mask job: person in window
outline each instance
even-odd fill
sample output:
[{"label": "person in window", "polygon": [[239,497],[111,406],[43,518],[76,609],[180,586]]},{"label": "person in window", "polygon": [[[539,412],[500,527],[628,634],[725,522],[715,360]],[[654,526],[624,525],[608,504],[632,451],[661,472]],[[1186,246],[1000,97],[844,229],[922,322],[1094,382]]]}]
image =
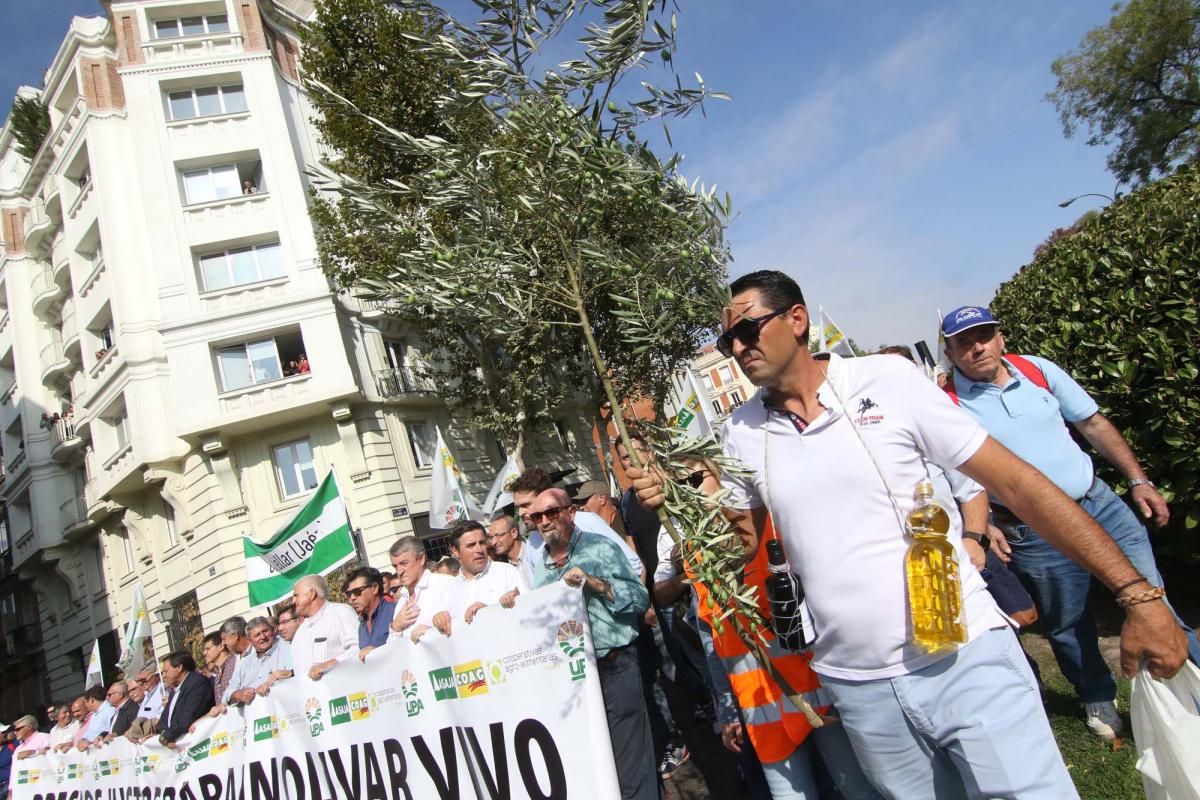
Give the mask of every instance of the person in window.
[{"label": "person in window", "polygon": [[242,190],[244,195],[249,195],[256,194],[258,190],[256,186],[252,180],[248,179],[243,181]]},{"label": "person in window", "polygon": [[310,367],[309,362],[305,354],[301,353],[297,365],[299,374],[310,373]]},{"label": "person in window", "polygon": [[296,375],[299,371],[297,363],[295,360],[289,361],[283,370],[284,377],[288,377]]}]

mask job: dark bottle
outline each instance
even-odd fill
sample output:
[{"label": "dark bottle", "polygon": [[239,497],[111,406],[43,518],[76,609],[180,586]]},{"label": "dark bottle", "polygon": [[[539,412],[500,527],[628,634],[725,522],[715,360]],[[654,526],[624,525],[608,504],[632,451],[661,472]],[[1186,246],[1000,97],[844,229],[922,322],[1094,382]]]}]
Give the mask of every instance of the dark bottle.
[{"label": "dark bottle", "polygon": [[797,577],[791,572],[780,541],[768,540],[767,545],[769,575],[765,584],[773,629],[781,646],[792,652],[799,652],[809,644],[805,637],[801,612],[801,603],[804,599],[803,590]]}]

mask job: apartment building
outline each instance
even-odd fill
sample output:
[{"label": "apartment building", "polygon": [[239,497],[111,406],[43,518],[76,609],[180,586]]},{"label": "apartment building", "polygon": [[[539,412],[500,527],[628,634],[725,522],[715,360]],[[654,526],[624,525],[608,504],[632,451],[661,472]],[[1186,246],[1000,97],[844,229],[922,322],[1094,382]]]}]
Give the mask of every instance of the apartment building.
[{"label": "apartment building", "polygon": [[[112,664],[135,584],[141,583],[152,608],[198,609],[205,631],[247,608],[241,538],[268,536],[292,515],[328,470],[336,471],[361,550],[373,565],[386,566],[386,549],[397,536],[414,532],[441,547],[426,519],[434,428],[440,425],[480,498],[506,458],[495,440],[452,421],[444,405],[412,369],[422,350],[419,331],[406,330],[371,304],[335,290],[320,270],[307,209],[306,167],[319,156],[311,109],[299,83],[296,25],[312,11],[306,0],[111,0],[97,18],[75,18],[37,92],[50,111],[51,130],[32,162],[17,154],[11,129],[0,131],[0,443],[7,520],[0,539],[0,620],[6,635],[3,659],[21,664],[28,686],[0,695],[1,715],[82,690],[84,661],[97,637],[105,660]],[[579,480],[601,474],[582,421],[566,417],[526,445],[526,462],[576,471]],[[154,623],[154,648],[166,653],[169,631]]]}]

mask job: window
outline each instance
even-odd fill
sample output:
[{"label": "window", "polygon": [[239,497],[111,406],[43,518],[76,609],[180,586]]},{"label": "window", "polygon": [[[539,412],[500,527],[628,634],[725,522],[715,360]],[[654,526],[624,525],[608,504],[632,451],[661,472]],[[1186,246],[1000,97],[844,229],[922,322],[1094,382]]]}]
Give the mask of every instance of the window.
[{"label": "window", "polygon": [[211,14],[213,15],[193,16],[155,21],[153,25],[155,39],[163,39],[217,33],[225,33],[230,31],[227,15],[221,14]]},{"label": "window", "polygon": [[723,415],[724,411],[719,401],[714,399],[710,402],[716,414],[719,416]]},{"label": "window", "polygon": [[318,484],[317,475],[313,462],[312,450],[308,438],[294,442],[273,447],[273,460],[279,488],[283,499],[295,497],[316,488]]},{"label": "window", "polygon": [[732,405],[734,408],[739,407],[743,404],[743,400],[738,390],[734,390],[729,393],[729,397]]},{"label": "window", "polygon": [[[255,385],[272,382],[308,370],[301,335],[296,332],[244,343],[218,349],[217,356],[223,390],[227,392]],[[305,366],[302,370],[297,364],[302,361]]]},{"label": "window", "polygon": [[383,342],[388,367],[392,369],[399,369],[408,366],[408,347],[405,341],[392,339],[384,339]]},{"label": "window", "polygon": [[702,379],[705,389],[710,392],[714,390],[713,382],[711,377],[708,373],[702,374]]},{"label": "window", "polygon": [[167,96],[169,116],[172,121],[244,112],[247,111],[244,89],[241,83],[222,86],[216,86],[181,90],[169,92]]},{"label": "window", "polygon": [[279,242],[241,247],[198,257],[204,291],[213,291],[239,285],[256,282],[284,276],[285,272]]},{"label": "window", "polygon": [[123,529],[122,533],[118,535],[121,540],[123,551],[125,572],[126,574],[133,571],[135,563],[130,533],[127,529]]},{"label": "window", "polygon": [[111,323],[110,323],[98,331],[98,338],[102,349],[106,351],[112,348],[114,343],[112,328]]},{"label": "window", "polygon": [[174,510],[172,504],[164,500],[164,519],[167,533],[168,547],[173,547],[179,544],[179,539]]},{"label": "window", "polygon": [[428,422],[422,421],[407,421],[406,426],[408,431],[414,462],[419,469],[432,467],[435,444]]},{"label": "window", "polygon": [[10,542],[8,532],[7,521],[3,519],[0,519],[0,555],[7,553],[10,549]]},{"label": "window", "polygon": [[728,383],[733,381],[733,375],[732,368],[728,365],[724,365],[720,367],[720,375],[724,382]]},{"label": "window", "polygon": [[234,164],[184,172],[183,177],[186,204],[194,204],[241,195],[241,184],[238,177],[238,171]]},{"label": "window", "polygon": [[574,452],[575,438],[573,433],[565,421],[560,419],[554,419],[553,424],[560,443],[566,452]]},{"label": "window", "polygon": [[112,423],[116,445],[115,450],[119,452],[128,445],[130,440],[128,415],[123,409],[118,417],[112,419]]}]

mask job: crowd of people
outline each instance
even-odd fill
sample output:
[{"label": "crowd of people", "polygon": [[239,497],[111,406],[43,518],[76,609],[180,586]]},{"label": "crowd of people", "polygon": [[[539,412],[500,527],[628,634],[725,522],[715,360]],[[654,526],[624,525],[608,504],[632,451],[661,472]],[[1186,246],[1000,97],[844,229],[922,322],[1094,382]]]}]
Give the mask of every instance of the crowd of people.
[{"label": "crowd of people", "polygon": [[[1071,427],[1127,477],[1134,508],[1154,524],[1166,523],[1170,511],[1122,437],[1073,378],[1050,360],[1006,354],[999,324],[984,307],[957,308],[942,323],[952,370],[942,388],[916,367],[903,347],[856,360],[808,352],[808,311],[798,285],[782,272],[757,272],[735,280],[718,345],[762,391],[735,412],[722,433],[723,448],[750,471],[722,474],[708,461],[691,464],[686,475],[666,474],[644,434],[632,427],[632,453],[620,442],[614,450],[633,486],[616,498],[602,482],[588,481],[568,492],[539,467],[528,468],[509,485],[513,512],[455,524],[449,533],[450,556],[432,563],[420,538],[406,535],[390,546],[390,572],[362,565],[341,586],[346,603],[334,602],[323,576],[302,576],[274,616],[233,617],[203,640],[203,666],[185,652],[173,652],[129,678],[46,709],[54,727],[42,734],[33,716],[14,722],[9,760],[53,749],[99,747],[117,735],[172,744],[201,719],[250,703],[296,673],[317,681],[333,668],[398,641],[448,637],[477,623],[483,608],[512,608],[524,593],[560,580],[583,591],[622,799],[657,799],[689,752],[675,714],[682,707],[732,751],[751,798],[812,798],[835,789],[843,798],[1007,797],[1063,799],[1077,796],[1043,711],[1036,668],[1013,632],[1039,618],[1065,677],[1076,687],[1088,727],[1103,739],[1122,733],[1113,676],[1099,652],[1096,628],[1085,603],[1093,575],[1126,611],[1120,663],[1128,675],[1144,664],[1156,677],[1175,673],[1188,657],[1200,664],[1196,635],[1169,607],[1143,522],[1094,472],[1091,460],[1070,435]],[[814,639],[793,650],[765,630],[766,666],[727,623],[695,575],[697,553],[681,553],[659,522],[664,480],[682,480],[718,500],[745,547],[743,583],[755,587],[765,616],[766,541],[778,540],[803,590]],[[908,540],[903,524],[916,484],[930,479],[952,522],[948,535],[959,560],[965,643],[931,651],[912,641],[903,566]],[[798,694],[821,715],[819,727],[791,699]]]}]

